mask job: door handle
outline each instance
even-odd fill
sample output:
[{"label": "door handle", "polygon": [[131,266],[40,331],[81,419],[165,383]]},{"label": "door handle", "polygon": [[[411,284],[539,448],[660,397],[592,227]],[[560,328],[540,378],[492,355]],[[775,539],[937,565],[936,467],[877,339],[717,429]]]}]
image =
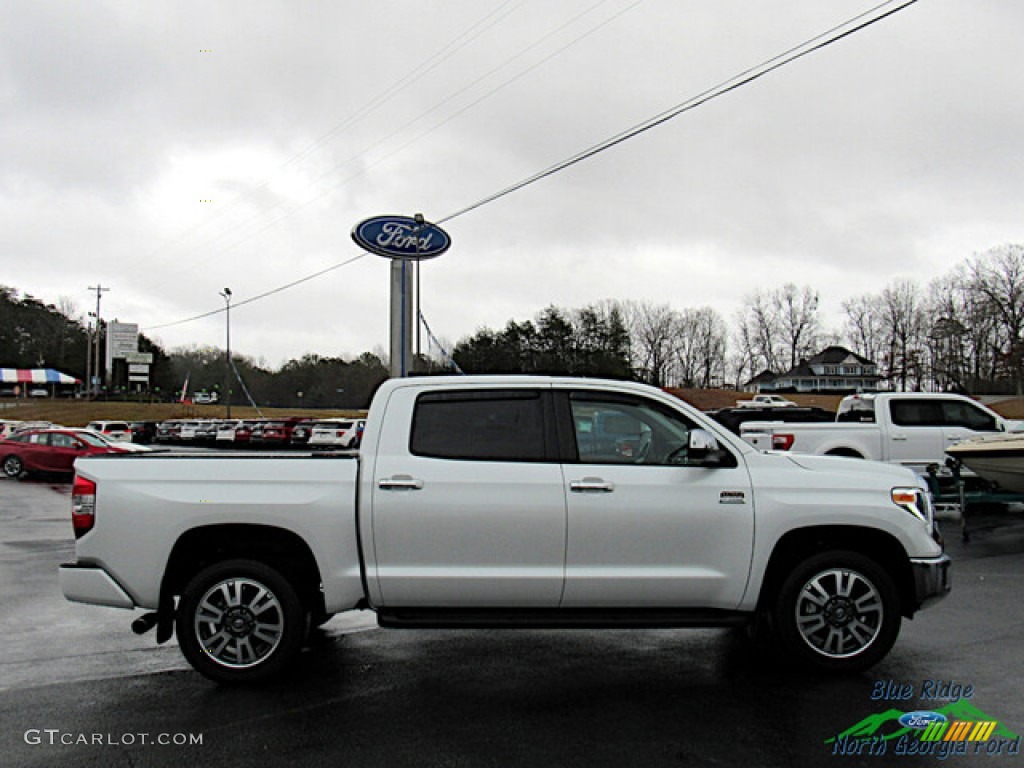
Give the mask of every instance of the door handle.
[{"label": "door handle", "polygon": [[570,482],[570,491],[577,493],[611,493],[614,489],[614,485],[599,478],[583,478],[582,480]]},{"label": "door handle", "polygon": [[893,435],[892,438],[893,441],[905,441],[909,438],[905,435]]},{"label": "door handle", "polygon": [[382,490],[396,490],[400,491],[409,490],[421,490],[424,486],[424,482],[407,475],[397,475],[391,478],[385,478],[378,481],[378,487]]}]

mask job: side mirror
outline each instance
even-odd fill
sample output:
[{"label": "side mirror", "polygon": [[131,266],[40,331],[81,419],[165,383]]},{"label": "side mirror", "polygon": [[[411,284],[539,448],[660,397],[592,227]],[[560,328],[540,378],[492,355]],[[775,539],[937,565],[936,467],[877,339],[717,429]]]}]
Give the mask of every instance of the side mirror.
[{"label": "side mirror", "polygon": [[709,432],[703,429],[697,428],[690,431],[687,455],[691,465],[697,464],[705,466],[717,466],[721,463],[722,451],[716,438]]}]

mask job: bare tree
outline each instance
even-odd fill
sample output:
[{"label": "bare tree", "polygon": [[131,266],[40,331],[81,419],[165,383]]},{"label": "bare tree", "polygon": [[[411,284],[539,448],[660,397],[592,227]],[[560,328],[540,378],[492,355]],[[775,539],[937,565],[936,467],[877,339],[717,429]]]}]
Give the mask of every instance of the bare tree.
[{"label": "bare tree", "polygon": [[912,379],[919,388],[924,378],[923,370],[925,353],[924,339],[927,325],[924,303],[917,285],[907,280],[899,280],[882,290],[881,298],[885,313],[887,341],[889,351],[887,363],[888,377],[894,381],[899,380],[901,391],[906,391]]},{"label": "bare tree", "polygon": [[753,367],[767,370],[777,373],[781,372],[783,366],[777,314],[770,294],[764,291],[758,291],[745,298],[741,316],[742,331],[749,341],[754,362]]},{"label": "bare tree", "polygon": [[799,288],[794,284],[788,283],[771,295],[776,317],[776,322],[780,339],[789,352],[789,368],[795,367],[800,361],[813,355],[815,346],[819,341],[821,331],[818,313],[819,303],[819,293],[809,286]]},{"label": "bare tree", "polygon": [[709,387],[720,382],[724,374],[724,367],[727,333],[724,322],[720,315],[710,306],[696,309],[685,309],[679,315],[680,338],[676,349],[678,373],[681,385],[695,387]]},{"label": "bare tree", "polygon": [[646,302],[626,301],[621,304],[622,313],[630,338],[631,360],[635,373],[641,380],[656,386],[667,386],[671,381],[674,367],[677,359],[676,348],[681,336],[679,316],[668,304],[656,305]]},{"label": "bare tree", "polygon": [[989,302],[1001,323],[1001,351],[1006,370],[1014,382],[1017,394],[1021,394],[1024,369],[1024,341],[1021,336],[1024,329],[1024,245],[1007,244],[992,249],[971,259],[968,263],[972,289],[982,296]]},{"label": "bare tree", "polygon": [[730,363],[730,372],[733,377],[737,389],[741,388],[745,380],[752,378],[761,372],[757,368],[759,358],[756,351],[755,335],[749,320],[743,313],[738,312],[735,319],[735,329],[733,333],[733,352]]},{"label": "bare tree", "polygon": [[884,353],[885,337],[885,312],[880,295],[867,294],[844,301],[842,306],[846,316],[846,335],[854,351],[873,361],[878,362]]}]

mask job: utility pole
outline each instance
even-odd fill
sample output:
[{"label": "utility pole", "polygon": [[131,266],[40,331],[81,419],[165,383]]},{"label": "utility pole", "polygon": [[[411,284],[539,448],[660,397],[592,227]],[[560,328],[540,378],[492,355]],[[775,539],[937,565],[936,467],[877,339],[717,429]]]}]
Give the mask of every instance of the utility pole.
[{"label": "utility pole", "polygon": [[92,382],[91,372],[93,353],[92,344],[93,346],[93,336],[92,319],[93,313],[89,312],[89,318],[87,322],[87,338],[86,361],[87,366],[86,371],[86,398],[91,394],[91,380]]},{"label": "utility pole", "polygon": [[90,286],[88,290],[96,292],[96,307],[95,362],[95,367],[94,374],[97,380],[97,388],[96,395],[99,391],[100,373],[101,369],[100,365],[101,333],[101,319],[100,308],[102,293],[110,290],[110,287],[103,287],[98,281],[96,286]]},{"label": "utility pole", "polygon": [[225,299],[226,311],[226,363],[225,384],[223,394],[226,400],[226,418],[231,419],[231,403],[230,390],[232,362],[231,355],[230,330],[230,306],[232,295],[231,289],[226,286],[220,296]]}]

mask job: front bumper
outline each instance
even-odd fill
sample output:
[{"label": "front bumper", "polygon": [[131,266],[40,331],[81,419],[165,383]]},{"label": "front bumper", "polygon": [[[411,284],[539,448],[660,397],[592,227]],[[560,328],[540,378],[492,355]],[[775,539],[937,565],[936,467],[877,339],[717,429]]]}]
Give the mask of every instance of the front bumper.
[{"label": "front bumper", "polygon": [[911,559],[911,564],[914,576],[915,596],[917,608],[923,608],[945,597],[951,591],[950,566],[951,561],[948,555],[944,554],[936,558],[920,559]]},{"label": "front bumper", "polygon": [[70,601],[129,609],[136,608],[134,601],[114,579],[104,570],[97,566],[66,563],[59,567],[61,589],[66,599]]}]

